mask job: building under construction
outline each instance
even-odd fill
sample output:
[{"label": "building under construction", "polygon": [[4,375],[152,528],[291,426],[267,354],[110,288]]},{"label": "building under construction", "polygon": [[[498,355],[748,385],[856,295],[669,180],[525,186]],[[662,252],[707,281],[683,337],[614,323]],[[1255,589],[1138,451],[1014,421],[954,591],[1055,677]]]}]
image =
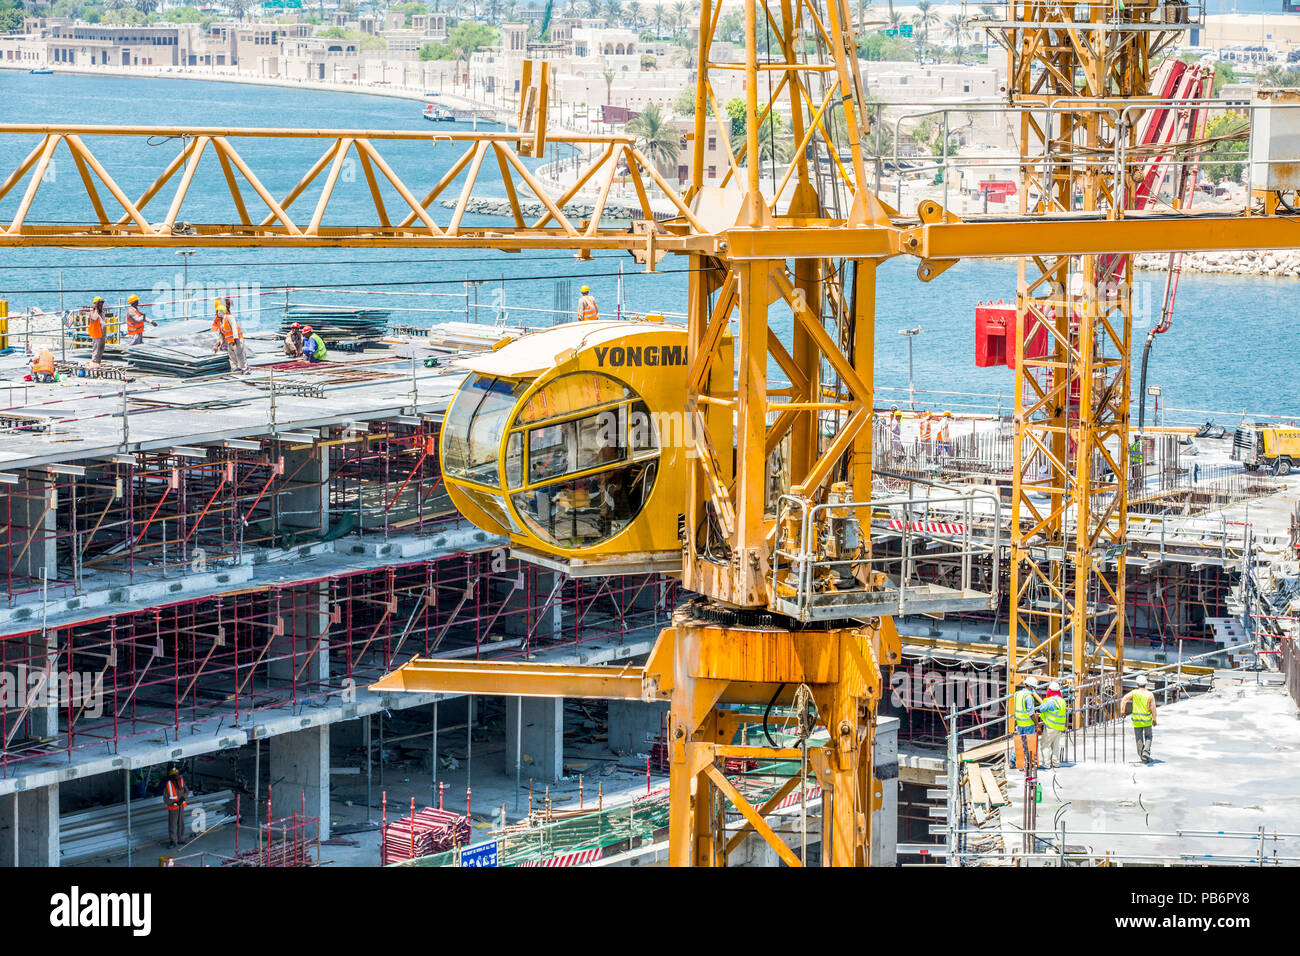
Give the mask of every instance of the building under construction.
[{"label": "building under construction", "polygon": [[[0,611],[0,669],[12,689],[0,713],[0,858],[19,864],[156,861],[162,817],[156,771],[177,764],[194,790],[189,846],[164,855],[173,865],[895,865],[1289,864],[1300,861],[1294,725],[1298,478],[1246,469],[1252,424],[1192,431],[1133,423],[1133,255],[1190,251],[1298,247],[1287,96],[1250,104],[1247,203],[1202,211],[1192,204],[1212,99],[1201,67],[1155,64],[1204,13],[1181,0],[1055,5],[1026,0],[966,11],[1008,52],[1008,100],[995,106],[1018,131],[1018,213],[958,216],[947,194],[957,164],[945,153],[931,171],[942,192],[905,211],[881,199],[886,153],[870,138],[888,118],[864,94],[848,0],[744,3],[744,58],[718,63],[712,46],[722,4],[702,2],[690,186],[679,193],[631,137],[549,131],[549,64],[527,60],[514,131],[485,133],[0,126],[16,162],[0,190],[18,196],[0,243],[15,246],[428,248],[624,252],[650,272],[668,255],[689,264],[684,324],[640,314],[535,328],[395,327],[368,314],[336,315],[326,364],[284,359],[276,336],[249,336],[252,373],[231,377],[204,355],[131,349],[90,370],[74,347],[65,382],[26,385],[14,354],[0,457],[6,595]],[[1019,286],[995,349],[988,317],[977,317],[977,358],[1014,368],[1014,402],[1004,411],[932,419],[882,401],[875,386],[876,267],[894,256],[916,257],[918,281],[936,281],[962,258],[1016,257]],[[176,140],[178,152],[128,194],[95,149],[102,137]],[[48,222],[29,216],[54,152],[65,148],[83,176],[85,207]],[[1068,717],[1060,753],[1042,761],[1018,732],[1039,684],[1059,687]],[[325,147],[291,191],[273,194],[257,161],[265,139]],[[592,160],[564,193],[549,192],[524,163],[556,144],[587,148]],[[1133,693],[1161,714],[1154,763],[1135,781],[1126,707]],[[499,168],[513,223],[465,219],[485,162]],[[353,154],[365,175],[372,214],[338,223],[330,199]],[[708,77],[745,70],[745,124],[737,143]],[[446,151],[449,161],[409,182],[385,159],[412,142]],[[601,219],[616,177],[633,180],[641,213],[630,228]],[[205,155],[234,214],[222,223],[193,195]],[[704,175],[705,140],[719,136],[732,161],[720,182]],[[62,350],[83,333],[67,319],[37,336]],[[767,120],[787,116],[794,148],[776,150]],[[586,220],[565,213],[584,187],[597,192]]]}]

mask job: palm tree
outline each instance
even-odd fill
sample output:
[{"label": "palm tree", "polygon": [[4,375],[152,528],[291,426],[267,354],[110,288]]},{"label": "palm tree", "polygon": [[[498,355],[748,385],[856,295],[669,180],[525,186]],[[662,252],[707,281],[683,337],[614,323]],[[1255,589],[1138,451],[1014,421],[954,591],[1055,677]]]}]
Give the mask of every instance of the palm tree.
[{"label": "palm tree", "polygon": [[933,4],[928,0],[919,0],[916,13],[913,18],[913,22],[922,29],[923,37],[924,46],[929,46],[929,26],[933,23],[938,23],[940,18],[938,12],[933,9]]},{"label": "palm tree", "polygon": [[248,4],[246,0],[225,0],[224,4],[229,14],[238,20],[242,21],[247,11]]},{"label": "palm tree", "polygon": [[606,105],[612,105],[612,83],[617,73],[611,68],[606,68],[602,71],[602,75],[605,81],[607,89],[607,96]]},{"label": "palm tree", "polygon": [[945,35],[953,39],[957,65],[961,65],[962,43],[967,24],[960,14],[951,14],[944,22],[944,29]]},{"label": "palm tree", "polygon": [[600,16],[602,5],[601,0],[588,0],[587,9],[588,18],[595,19]]},{"label": "palm tree", "polygon": [[612,27],[617,26],[622,18],[623,6],[621,0],[606,0],[605,5],[605,17],[607,25]]},{"label": "palm tree", "polygon": [[639,0],[632,0],[626,6],[626,21],[630,29],[635,32],[639,32],[639,26],[641,19],[640,3]]},{"label": "palm tree", "polygon": [[626,132],[634,136],[639,150],[662,171],[673,169],[677,164],[681,139],[681,134],[666,121],[657,105],[652,104],[626,124]]},{"label": "palm tree", "polygon": [[684,27],[686,20],[688,9],[688,4],[683,0],[678,0],[673,4],[672,13],[674,28],[674,32],[680,32]]},{"label": "palm tree", "polygon": [[872,0],[859,0],[858,11],[859,31],[865,32],[866,16],[868,8],[872,5]]},{"label": "palm tree", "polygon": [[655,25],[655,33],[656,37],[662,37],[662,23],[665,12],[665,7],[662,0],[657,0],[654,7]]}]

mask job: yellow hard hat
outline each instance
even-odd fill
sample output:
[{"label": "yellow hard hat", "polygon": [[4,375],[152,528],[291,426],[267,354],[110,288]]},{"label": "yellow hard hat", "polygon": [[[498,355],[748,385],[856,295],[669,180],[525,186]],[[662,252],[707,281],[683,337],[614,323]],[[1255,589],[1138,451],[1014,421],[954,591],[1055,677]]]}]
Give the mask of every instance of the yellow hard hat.
[{"label": "yellow hard hat", "polygon": [[139,299],[138,295],[133,294],[128,297],[128,303],[138,303]]},{"label": "yellow hard hat", "polygon": [[219,311],[223,306],[222,300],[219,298],[214,298],[214,308]]},{"label": "yellow hard hat", "polygon": [[584,294],[590,292],[589,286],[583,285],[580,290]]},{"label": "yellow hard hat", "polygon": [[104,298],[96,296],[92,301],[92,304],[99,304],[104,302]]},{"label": "yellow hard hat", "polygon": [[894,410],[894,417],[900,419],[903,417],[901,410]]},{"label": "yellow hard hat", "polygon": [[953,417],[953,413],[950,411],[945,410],[943,414],[944,417],[949,417],[949,418]]}]

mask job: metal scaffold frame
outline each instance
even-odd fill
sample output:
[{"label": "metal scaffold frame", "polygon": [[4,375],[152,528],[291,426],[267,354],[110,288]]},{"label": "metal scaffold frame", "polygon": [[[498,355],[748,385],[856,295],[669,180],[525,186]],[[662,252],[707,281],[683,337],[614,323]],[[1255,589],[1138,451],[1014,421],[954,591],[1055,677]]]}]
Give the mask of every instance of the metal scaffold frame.
[{"label": "metal scaffold frame", "polygon": [[273,712],[297,713],[305,704],[339,700],[415,655],[526,660],[541,652],[658,632],[676,598],[676,585],[654,574],[585,580],[557,576],[490,550],[483,550],[167,603],[144,609],[99,614],[73,624],[30,629],[0,637],[0,672],[24,692],[0,706],[0,775],[9,776],[54,753],[90,752],[162,735],[171,739],[254,722]]}]

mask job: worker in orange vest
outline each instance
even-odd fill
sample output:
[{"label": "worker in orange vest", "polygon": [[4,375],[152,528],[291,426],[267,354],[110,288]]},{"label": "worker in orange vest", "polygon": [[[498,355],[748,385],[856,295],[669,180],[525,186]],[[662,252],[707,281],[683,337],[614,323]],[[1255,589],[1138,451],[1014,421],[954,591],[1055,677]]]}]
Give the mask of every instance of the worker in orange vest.
[{"label": "worker in orange vest", "polygon": [[140,308],[138,295],[133,294],[128,299],[128,307],[126,311],[126,323],[128,338],[128,346],[143,344],[144,327],[146,323],[156,328],[158,323],[147,318]]},{"label": "worker in orange vest", "polygon": [[46,346],[42,346],[30,361],[33,369],[32,377],[35,382],[42,383],[49,383],[55,381],[55,359],[53,353]]},{"label": "worker in orange vest", "polygon": [[944,411],[937,430],[936,441],[936,455],[953,455],[953,446],[951,442],[950,426],[953,416],[951,411]]},{"label": "worker in orange vest", "polygon": [[585,321],[595,320],[599,319],[599,311],[596,301],[590,291],[589,286],[583,285],[580,290],[581,291],[580,306],[580,320]]},{"label": "worker in orange vest", "polygon": [[105,327],[106,323],[104,299],[100,297],[94,297],[88,318],[87,335],[91,339],[92,351],[90,366],[97,367],[103,358],[105,343]]},{"label": "worker in orange vest", "polygon": [[932,454],[932,428],[933,416],[930,411],[926,411],[922,416],[919,428],[919,437],[922,453],[927,454]]},{"label": "worker in orange vest", "polygon": [[215,312],[212,327],[219,337],[213,348],[213,352],[217,352],[224,345],[229,358],[231,371],[240,374],[248,374],[246,353],[241,327],[233,315],[230,297],[223,300],[219,298],[214,300]]},{"label": "worker in orange vest", "polygon": [[168,771],[163,786],[164,801],[168,811],[169,846],[174,847],[181,845],[184,841],[184,811],[187,805],[186,801],[189,793],[184,780],[178,768],[172,766]]}]

